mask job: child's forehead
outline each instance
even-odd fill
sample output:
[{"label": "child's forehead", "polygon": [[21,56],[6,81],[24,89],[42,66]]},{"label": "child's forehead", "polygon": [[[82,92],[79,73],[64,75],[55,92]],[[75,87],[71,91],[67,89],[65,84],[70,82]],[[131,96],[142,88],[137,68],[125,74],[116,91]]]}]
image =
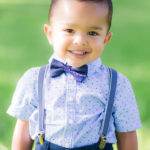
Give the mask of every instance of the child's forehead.
[{"label": "child's forehead", "polygon": [[106,5],[97,3],[87,2],[81,2],[77,0],[61,0],[61,2],[58,2],[57,7],[56,5],[51,18],[53,21],[53,19],[59,21],[67,21],[66,24],[71,22],[71,24],[76,24],[76,22],[84,21],[88,24],[92,23],[92,21],[98,20],[102,20],[106,21],[107,16],[108,14],[108,10]]},{"label": "child's forehead", "polygon": [[[95,11],[99,10],[99,11],[104,9],[107,10],[108,8],[109,7],[105,4],[107,3],[97,2],[98,3],[89,1],[72,0],[57,0],[57,3],[55,4],[55,8],[54,10],[55,12],[61,9],[62,10],[67,11],[68,13],[73,11],[73,10],[78,12],[79,11],[83,8],[85,8],[83,11],[86,11],[86,7],[87,8],[89,9],[87,10]],[[88,12],[87,13],[88,15]]]}]

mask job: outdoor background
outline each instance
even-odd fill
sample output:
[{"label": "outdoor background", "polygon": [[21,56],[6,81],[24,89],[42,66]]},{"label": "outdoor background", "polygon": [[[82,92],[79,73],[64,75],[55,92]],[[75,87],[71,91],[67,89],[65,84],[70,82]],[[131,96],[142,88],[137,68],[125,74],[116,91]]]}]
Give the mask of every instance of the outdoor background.
[{"label": "outdoor background", "polygon": [[[47,63],[52,51],[44,34],[43,29],[43,24],[48,22],[48,18],[49,0],[0,0],[0,150],[10,150],[11,140],[16,119],[11,117],[6,114],[6,111],[11,102],[11,99],[16,86],[16,83],[26,70],[32,67],[39,66]],[[111,31],[113,32],[113,37],[111,41],[105,49],[102,55],[102,63],[116,69],[124,74],[131,81],[136,97],[143,126],[138,132],[139,144],[139,150],[150,150],[150,112],[149,114],[150,106],[150,0],[114,0],[114,13]]]}]

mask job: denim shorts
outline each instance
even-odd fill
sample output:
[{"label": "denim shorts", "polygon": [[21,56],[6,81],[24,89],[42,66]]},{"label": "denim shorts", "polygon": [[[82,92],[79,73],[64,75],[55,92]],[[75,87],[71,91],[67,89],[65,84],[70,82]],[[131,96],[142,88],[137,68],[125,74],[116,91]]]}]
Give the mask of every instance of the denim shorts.
[{"label": "denim shorts", "polygon": [[[44,145],[41,145],[38,140],[37,138],[36,143],[36,145],[35,150],[100,150],[102,149],[99,149],[99,141],[98,143],[87,146],[75,148],[68,148],[62,147],[58,145],[51,143],[45,140],[44,143]],[[110,143],[106,143],[105,148],[103,150],[113,150],[112,144]]]}]

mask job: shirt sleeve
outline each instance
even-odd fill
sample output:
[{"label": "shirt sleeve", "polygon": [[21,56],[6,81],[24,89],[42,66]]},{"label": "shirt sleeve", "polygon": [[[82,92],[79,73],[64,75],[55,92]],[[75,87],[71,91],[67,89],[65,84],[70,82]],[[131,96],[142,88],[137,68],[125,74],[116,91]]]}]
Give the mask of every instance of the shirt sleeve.
[{"label": "shirt sleeve", "polygon": [[122,75],[119,72],[118,74],[118,80],[117,84],[115,100],[114,105],[114,109],[113,114],[115,125],[116,131],[121,132],[127,132],[134,131],[139,128],[141,127],[141,123],[138,108],[136,102],[135,96],[130,83],[127,78]]},{"label": "shirt sleeve", "polygon": [[17,118],[25,120],[29,120],[29,118],[34,110],[37,108],[37,83],[39,68],[32,68],[25,72],[25,73],[18,82],[14,93],[13,96],[11,104],[6,112],[10,115]]}]

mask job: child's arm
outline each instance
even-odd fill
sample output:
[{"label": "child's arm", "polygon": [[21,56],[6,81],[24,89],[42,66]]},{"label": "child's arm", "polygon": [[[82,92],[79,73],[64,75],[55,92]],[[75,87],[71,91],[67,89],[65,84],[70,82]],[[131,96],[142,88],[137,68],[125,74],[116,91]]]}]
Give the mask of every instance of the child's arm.
[{"label": "child's arm", "polygon": [[133,132],[116,132],[117,140],[117,144],[118,150],[138,150],[138,145],[136,131],[131,131]]},{"label": "child's arm", "polygon": [[12,143],[12,150],[32,150],[33,141],[31,139],[29,133],[29,125],[28,121],[23,120],[19,119],[18,118],[14,132]]}]

